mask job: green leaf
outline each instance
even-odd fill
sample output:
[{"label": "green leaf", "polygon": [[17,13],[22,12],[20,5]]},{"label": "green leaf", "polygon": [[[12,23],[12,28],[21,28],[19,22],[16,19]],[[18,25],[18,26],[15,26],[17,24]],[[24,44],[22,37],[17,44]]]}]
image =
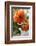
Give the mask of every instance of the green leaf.
[{"label": "green leaf", "polygon": [[17,33],[21,34],[21,31],[18,29]]},{"label": "green leaf", "polygon": [[19,28],[19,25],[18,24],[13,22],[13,33],[14,31],[13,35],[21,34],[21,31],[17,28]]},{"label": "green leaf", "polygon": [[27,16],[27,19],[29,19],[29,16]]}]

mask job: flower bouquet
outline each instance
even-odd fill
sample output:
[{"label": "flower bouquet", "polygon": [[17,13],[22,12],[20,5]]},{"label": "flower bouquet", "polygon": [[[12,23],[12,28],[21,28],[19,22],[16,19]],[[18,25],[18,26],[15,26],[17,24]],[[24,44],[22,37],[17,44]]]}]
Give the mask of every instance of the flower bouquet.
[{"label": "flower bouquet", "polygon": [[26,16],[25,12],[26,14],[25,10],[21,9],[17,9],[19,10],[16,10],[13,16],[13,27],[14,33],[12,34],[17,35],[21,35],[23,31],[24,32],[27,32],[29,29],[29,16]]}]

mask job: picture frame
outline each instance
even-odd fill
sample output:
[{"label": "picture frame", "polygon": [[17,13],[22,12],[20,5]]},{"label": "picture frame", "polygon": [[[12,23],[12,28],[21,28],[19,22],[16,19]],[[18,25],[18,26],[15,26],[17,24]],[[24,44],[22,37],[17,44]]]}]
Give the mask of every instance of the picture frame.
[{"label": "picture frame", "polygon": [[[35,3],[34,2],[12,2],[12,1],[7,1],[5,2],[5,44],[13,44],[13,43],[32,43],[33,42],[34,43],[35,42]],[[28,15],[26,14],[28,10],[30,13],[28,14],[29,17],[26,16],[25,18],[27,17],[27,18],[29,18],[29,21],[28,21],[28,19],[27,19],[27,22],[29,22],[29,27],[28,26],[25,27],[25,25],[24,26],[25,28],[23,28],[22,24],[21,24],[21,21],[23,21],[22,19],[24,19],[25,22],[25,19],[23,18],[23,15],[22,12],[21,12],[23,10],[25,14]],[[18,34],[14,33],[16,30],[13,28],[14,24],[12,24],[13,22],[15,23],[14,21],[16,21],[19,26],[19,28],[18,29],[21,30],[22,28],[24,29],[21,31],[25,33],[18,33]],[[15,16],[17,10],[18,11],[17,15],[18,17],[15,17],[15,19],[13,19],[13,16]],[[22,19],[20,19],[21,17],[19,18],[19,16],[22,16]],[[27,29],[29,29],[29,31],[26,31]],[[21,13],[22,15],[20,15]],[[19,18],[18,20],[17,18]],[[20,27],[20,25],[22,26]],[[19,28],[21,28],[21,29],[19,29]],[[18,26],[15,26],[18,27]],[[21,11],[19,12],[19,11]],[[13,32],[11,33],[11,32]],[[28,32],[30,32],[28,33]],[[30,34],[28,35],[28,34]],[[18,15],[19,14],[19,15]],[[28,28],[27,28],[28,27]]]}]

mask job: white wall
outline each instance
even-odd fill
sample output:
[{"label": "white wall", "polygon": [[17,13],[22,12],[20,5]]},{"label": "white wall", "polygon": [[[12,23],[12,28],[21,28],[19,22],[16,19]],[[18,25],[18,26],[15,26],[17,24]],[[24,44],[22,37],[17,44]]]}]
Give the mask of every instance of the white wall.
[{"label": "white wall", "polygon": [[[5,18],[4,18],[5,17],[5,12],[4,11],[5,11],[5,6],[4,5],[6,4],[4,2],[8,0],[0,0],[0,46],[10,46],[13,45],[13,46],[36,46],[36,43],[27,43],[27,44],[10,44],[10,45],[5,45],[4,42],[5,41],[5,30],[4,29],[5,29],[5,25],[4,24],[5,24],[5,21],[4,20]],[[26,1],[26,2],[29,2],[30,1],[30,2],[36,2],[35,0],[17,0],[17,1],[22,1],[23,2],[24,1],[25,2]],[[35,22],[35,25],[36,25],[36,22]],[[13,2],[14,0],[12,0]],[[35,30],[36,30],[36,27]],[[36,18],[36,16],[35,17]],[[36,33],[36,31],[35,32]],[[11,0],[10,0],[11,1]],[[15,1],[16,1],[16,0]],[[36,10],[36,9],[35,10]],[[36,20],[35,21],[36,21]],[[36,37],[35,37],[36,38]]]}]

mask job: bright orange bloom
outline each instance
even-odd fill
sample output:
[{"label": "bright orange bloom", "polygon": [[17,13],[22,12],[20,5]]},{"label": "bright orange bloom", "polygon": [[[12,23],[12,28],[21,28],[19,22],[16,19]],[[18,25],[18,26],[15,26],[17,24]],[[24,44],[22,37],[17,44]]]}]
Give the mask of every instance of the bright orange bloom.
[{"label": "bright orange bloom", "polygon": [[13,15],[13,20],[18,23],[21,24],[25,19],[25,14],[23,10],[21,9],[17,11],[16,10],[14,17]]},{"label": "bright orange bloom", "polygon": [[25,24],[27,25],[23,25],[22,28],[23,31],[28,31],[29,29],[29,24]]}]

